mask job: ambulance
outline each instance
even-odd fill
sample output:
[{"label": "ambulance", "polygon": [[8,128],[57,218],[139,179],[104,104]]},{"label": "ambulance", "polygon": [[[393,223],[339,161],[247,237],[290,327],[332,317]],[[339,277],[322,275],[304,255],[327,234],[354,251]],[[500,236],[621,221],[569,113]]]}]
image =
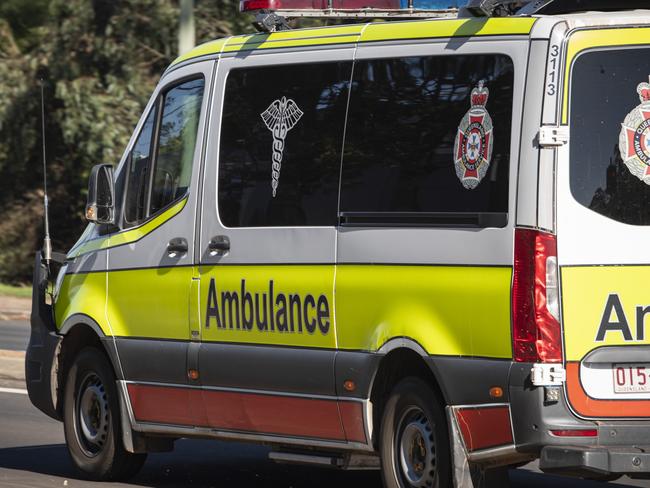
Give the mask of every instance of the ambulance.
[{"label": "ambulance", "polygon": [[[650,478],[650,12],[645,1],[471,0],[466,6],[452,2],[375,0],[242,0],[242,11],[256,13],[260,33],[210,41],[181,56],[164,72],[118,165],[96,165],[90,176],[86,230],[49,278],[57,263],[36,255],[31,337],[26,359],[27,388],[33,405],[63,423],[71,459],[86,477],[101,480],[125,479],[137,472],[149,452],[170,451],[179,437],[265,443],[274,461],[346,469],[380,469],[385,487],[463,487],[506,482],[507,468],[538,460],[542,471],[593,479]],[[291,29],[291,19],[302,16],[345,18],[346,22],[323,28]]]}]

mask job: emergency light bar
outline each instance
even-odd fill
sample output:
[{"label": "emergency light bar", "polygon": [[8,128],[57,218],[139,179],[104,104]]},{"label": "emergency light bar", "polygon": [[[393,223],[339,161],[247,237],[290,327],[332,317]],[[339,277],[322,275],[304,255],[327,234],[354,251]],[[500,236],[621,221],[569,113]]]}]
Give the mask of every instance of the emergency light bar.
[{"label": "emergency light bar", "polygon": [[460,3],[466,4],[466,0],[314,0],[240,0],[240,8],[241,12],[272,12],[277,15],[288,18],[303,17],[325,17],[350,18],[369,17],[373,18],[446,17],[456,17]]}]

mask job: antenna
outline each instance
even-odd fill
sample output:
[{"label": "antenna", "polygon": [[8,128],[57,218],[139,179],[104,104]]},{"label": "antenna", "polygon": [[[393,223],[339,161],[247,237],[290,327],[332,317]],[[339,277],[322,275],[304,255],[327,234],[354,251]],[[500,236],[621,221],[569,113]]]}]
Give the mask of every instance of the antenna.
[{"label": "antenna", "polygon": [[41,118],[42,140],[43,175],[44,199],[44,229],[45,233],[42,252],[43,258],[47,265],[49,265],[52,255],[52,250],[49,229],[49,210],[47,188],[46,142],[45,137],[45,119],[44,96],[44,80],[40,79],[41,99]]}]

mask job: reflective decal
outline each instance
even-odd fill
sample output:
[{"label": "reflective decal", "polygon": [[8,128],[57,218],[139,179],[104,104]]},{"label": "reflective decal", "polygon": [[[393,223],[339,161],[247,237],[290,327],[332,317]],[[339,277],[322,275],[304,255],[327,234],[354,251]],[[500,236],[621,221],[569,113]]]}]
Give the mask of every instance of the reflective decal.
[{"label": "reflective decal", "polygon": [[273,197],[276,196],[279,180],[285,140],[288,132],[295,126],[304,114],[293,100],[283,97],[273,102],[261,115],[264,122],[268,129],[272,132],[273,136],[272,165],[272,180],[271,182]]},{"label": "reflective decal", "polygon": [[625,164],[633,175],[634,175],[650,186],[650,83],[640,83],[637,88],[641,104],[636,107],[628,114],[623,123],[619,138],[619,148],[621,156]]},{"label": "reflective decal", "polygon": [[485,81],[481,80],[471,93],[471,108],[465,115],[460,123],[455,141],[455,162],[456,174],[466,189],[475,189],[486,175],[491,159],[493,150],[493,129],[492,120],[486,108],[489,95],[489,91],[485,86]]}]

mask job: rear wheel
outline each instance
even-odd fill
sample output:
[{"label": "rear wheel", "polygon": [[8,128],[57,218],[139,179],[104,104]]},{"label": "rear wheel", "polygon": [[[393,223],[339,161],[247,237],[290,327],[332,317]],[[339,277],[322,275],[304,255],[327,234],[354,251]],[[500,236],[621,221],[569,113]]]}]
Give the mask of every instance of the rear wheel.
[{"label": "rear wheel", "polygon": [[387,488],[451,488],[451,460],[447,427],[442,403],[434,392],[425,382],[418,378],[406,378],[395,386],[385,406],[382,418],[380,434],[380,451],[382,463],[382,477]]},{"label": "rear wheel", "polygon": [[77,356],[67,375],[64,398],[64,429],[67,446],[74,463],[88,478],[96,480],[119,480],[131,477],[140,469],[146,458],[146,454],[133,454],[126,451],[122,443],[122,432],[120,422],[119,401],[112,368],[105,355],[96,348],[84,348]]}]

